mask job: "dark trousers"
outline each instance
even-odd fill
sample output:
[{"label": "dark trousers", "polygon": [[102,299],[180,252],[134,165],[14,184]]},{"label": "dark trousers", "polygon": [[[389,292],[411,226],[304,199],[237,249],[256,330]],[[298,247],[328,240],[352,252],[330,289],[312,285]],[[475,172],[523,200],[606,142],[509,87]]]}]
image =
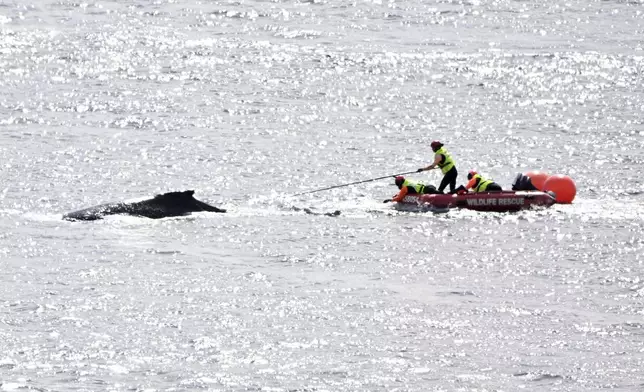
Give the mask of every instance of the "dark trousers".
[{"label": "dark trousers", "polygon": [[435,194],[439,193],[434,185],[424,185],[422,192],[422,194]]},{"label": "dark trousers", "polygon": [[487,192],[493,192],[502,191],[502,190],[501,186],[496,183],[492,183],[488,185],[486,189]]},{"label": "dark trousers", "polygon": [[458,174],[456,167],[454,166],[445,174],[442,180],[438,189],[439,193],[443,193],[444,190],[449,184],[450,188],[450,193],[454,193],[455,191],[456,185],[456,181]]}]

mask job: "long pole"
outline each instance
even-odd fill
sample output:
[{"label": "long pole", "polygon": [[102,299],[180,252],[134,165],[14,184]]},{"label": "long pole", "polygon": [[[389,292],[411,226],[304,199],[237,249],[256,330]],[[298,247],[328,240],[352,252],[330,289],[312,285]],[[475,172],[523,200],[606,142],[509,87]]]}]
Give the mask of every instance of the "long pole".
[{"label": "long pole", "polygon": [[344,184],[323,188],[305,192],[295,194],[290,196],[298,196],[326,190],[349,186],[374,181],[408,174],[417,173],[417,169],[416,171],[394,174],[375,178]]}]

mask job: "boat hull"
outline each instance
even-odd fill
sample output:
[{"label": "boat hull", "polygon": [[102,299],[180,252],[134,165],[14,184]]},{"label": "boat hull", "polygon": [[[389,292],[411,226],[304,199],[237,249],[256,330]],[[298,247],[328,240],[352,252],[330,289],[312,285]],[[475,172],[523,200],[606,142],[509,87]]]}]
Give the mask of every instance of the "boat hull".
[{"label": "boat hull", "polygon": [[400,202],[396,204],[404,208],[415,207],[424,210],[446,210],[454,208],[461,208],[478,211],[499,212],[509,212],[516,211],[538,207],[549,207],[555,203],[555,199],[551,194],[538,191],[504,191],[500,192],[486,192],[459,194],[436,194],[408,195]]}]

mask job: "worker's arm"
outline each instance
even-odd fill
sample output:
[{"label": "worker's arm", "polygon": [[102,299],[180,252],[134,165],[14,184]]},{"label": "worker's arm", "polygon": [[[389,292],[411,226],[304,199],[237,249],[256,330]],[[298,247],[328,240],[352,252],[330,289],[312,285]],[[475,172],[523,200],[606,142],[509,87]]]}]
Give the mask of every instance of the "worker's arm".
[{"label": "worker's arm", "polygon": [[408,189],[407,186],[405,186],[401,188],[399,193],[392,199],[392,201],[397,202],[402,201],[407,194],[408,193]]},{"label": "worker's arm", "polygon": [[419,169],[418,172],[424,171],[431,170],[438,166],[442,159],[442,157],[440,154],[436,154],[434,162],[430,165],[426,167]]}]

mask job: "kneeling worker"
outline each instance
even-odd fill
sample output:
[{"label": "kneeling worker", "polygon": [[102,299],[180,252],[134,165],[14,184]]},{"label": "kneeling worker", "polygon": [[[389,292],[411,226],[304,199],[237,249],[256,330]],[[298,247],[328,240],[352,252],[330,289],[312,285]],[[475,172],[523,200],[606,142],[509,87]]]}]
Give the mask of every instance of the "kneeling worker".
[{"label": "kneeling worker", "polygon": [[471,189],[475,192],[491,192],[502,191],[501,186],[491,180],[486,179],[479,174],[475,171],[470,171],[467,177],[469,181],[465,187],[467,189]]},{"label": "kneeling worker", "polygon": [[405,196],[409,195],[420,194],[433,194],[438,193],[436,189],[433,185],[426,185],[419,183],[417,183],[407,180],[402,176],[396,176],[395,179],[395,185],[401,190],[396,196],[391,199],[384,200],[384,203],[393,202],[399,202],[403,200]]}]

